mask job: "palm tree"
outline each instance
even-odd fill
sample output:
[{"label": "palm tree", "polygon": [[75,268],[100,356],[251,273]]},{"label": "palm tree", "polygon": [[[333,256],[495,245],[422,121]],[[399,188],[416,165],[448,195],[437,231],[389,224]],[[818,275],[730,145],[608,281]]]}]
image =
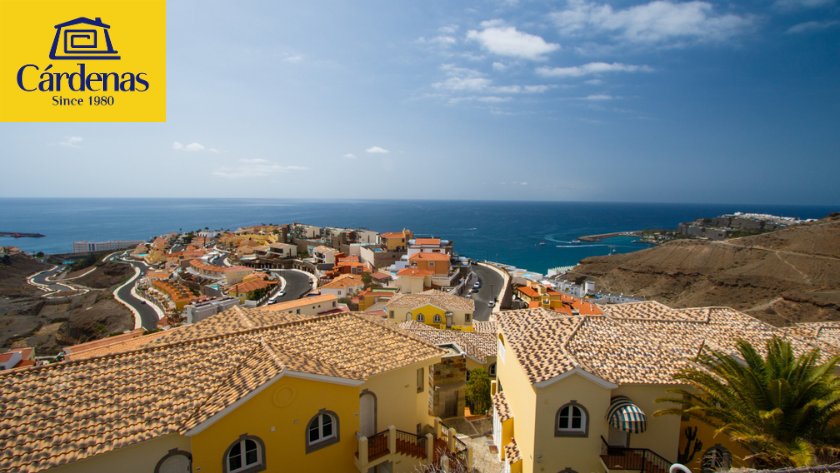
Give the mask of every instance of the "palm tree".
[{"label": "palm tree", "polygon": [[745,458],[764,468],[813,465],[820,456],[836,456],[840,449],[840,399],[838,391],[840,379],[832,374],[840,359],[839,355],[819,364],[820,350],[816,348],[797,357],[790,343],[775,336],[766,343],[767,353],[764,359],[746,340],[736,339],[738,357],[714,350],[695,359],[698,366],[683,368],[673,377],[694,389],[675,389],[667,391],[682,397],[659,398],[655,401],[681,404],[682,408],[671,408],[655,412],[654,416],[669,414],[695,418],[717,429],[715,434],[723,433],[753,453]]}]

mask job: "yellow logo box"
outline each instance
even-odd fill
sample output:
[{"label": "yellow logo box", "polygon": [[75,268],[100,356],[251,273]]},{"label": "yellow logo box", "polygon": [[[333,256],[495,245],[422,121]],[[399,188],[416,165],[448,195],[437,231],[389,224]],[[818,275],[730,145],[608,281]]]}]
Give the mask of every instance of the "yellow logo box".
[{"label": "yellow logo box", "polygon": [[166,122],[166,0],[0,0],[0,122]]}]

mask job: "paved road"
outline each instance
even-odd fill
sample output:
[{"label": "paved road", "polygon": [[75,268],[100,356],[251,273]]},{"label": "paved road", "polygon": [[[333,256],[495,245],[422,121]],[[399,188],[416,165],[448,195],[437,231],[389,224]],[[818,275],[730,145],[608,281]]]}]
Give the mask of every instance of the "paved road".
[{"label": "paved road", "polygon": [[478,276],[482,283],[482,285],[478,293],[473,293],[472,297],[475,302],[474,320],[483,321],[488,321],[490,317],[492,309],[487,305],[489,301],[499,297],[503,289],[504,280],[496,271],[479,265],[470,266],[474,273]]},{"label": "paved road", "polygon": [[[119,297],[134,308],[140,314],[142,327],[148,330],[155,329],[159,320],[157,312],[142,299],[136,297],[130,292],[137,282],[133,278],[131,283],[121,288],[117,293]],[[129,264],[133,267],[140,269],[140,278],[149,270],[149,266],[142,262],[136,261],[129,259],[120,259],[127,254],[119,253],[112,257],[113,261]]]},{"label": "paved road", "polygon": [[53,270],[46,271],[39,274],[31,280],[39,284],[48,285],[51,291],[58,292],[74,292],[76,290],[63,284],[50,281],[47,281],[47,277],[51,277],[59,273],[64,267],[60,266]]},{"label": "paved road", "polygon": [[311,291],[311,278],[307,275],[299,271],[291,270],[271,270],[271,273],[280,275],[286,282],[286,286],[283,290],[285,291],[285,295],[277,299],[277,302],[285,302],[299,299]]}]

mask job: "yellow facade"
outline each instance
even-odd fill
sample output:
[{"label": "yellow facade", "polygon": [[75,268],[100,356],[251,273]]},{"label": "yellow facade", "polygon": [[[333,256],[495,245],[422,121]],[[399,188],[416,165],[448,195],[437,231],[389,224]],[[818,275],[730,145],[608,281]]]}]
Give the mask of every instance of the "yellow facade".
[{"label": "yellow facade", "polygon": [[176,434],[158,438],[144,442],[112,452],[95,456],[87,459],[58,467],[49,471],[57,473],[79,473],[102,472],[137,473],[147,473],[154,472],[156,464],[173,449],[186,452],[191,451],[190,438]]},{"label": "yellow facade", "polygon": [[[358,446],[357,433],[360,429],[361,395],[374,395],[374,433],[386,430],[392,425],[398,430],[414,433],[419,426],[435,425],[429,410],[429,372],[437,358],[375,375],[362,383],[341,379],[338,384],[314,376],[289,373],[274,381],[233,409],[221,412],[184,435],[170,435],[64,466],[54,470],[64,473],[78,473],[94,471],[116,471],[128,473],[154,473],[156,464],[173,449],[192,455],[192,470],[207,473],[225,473],[225,452],[244,435],[258,438],[263,444],[262,454],[267,472],[304,471],[321,471],[359,473],[355,463]],[[310,421],[325,409],[338,419],[338,442],[307,453],[307,432]],[[412,471],[423,460],[400,454],[391,454],[379,461],[390,461],[395,472]]]},{"label": "yellow facade", "polygon": [[387,308],[389,320],[397,324],[411,320],[418,321],[437,329],[447,329],[447,325],[446,312],[452,312],[452,325],[449,329],[467,331],[475,331],[472,326],[474,313],[460,310],[447,311],[430,304],[411,309],[405,308]]},{"label": "yellow facade", "polygon": [[[225,451],[244,434],[257,437],[265,444],[266,472],[297,471],[318,471],[357,472],[353,462],[357,447],[355,432],[358,428],[359,390],[358,386],[347,386],[285,376],[192,438],[193,470],[205,473],[223,473]],[[309,422],[323,408],[336,414],[339,422],[339,442],[306,454],[306,433]]]}]

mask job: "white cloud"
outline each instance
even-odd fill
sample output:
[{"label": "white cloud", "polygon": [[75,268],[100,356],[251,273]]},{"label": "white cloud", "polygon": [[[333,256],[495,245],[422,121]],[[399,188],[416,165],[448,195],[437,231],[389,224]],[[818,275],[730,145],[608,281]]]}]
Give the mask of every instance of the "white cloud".
[{"label": "white cloud", "polygon": [[485,77],[481,72],[466,68],[457,67],[451,64],[446,64],[441,67],[450,77],[444,81],[431,84],[435,88],[452,92],[471,93],[511,94],[526,93],[542,93],[550,89],[552,86],[544,85],[530,85],[524,86],[516,85],[494,86],[492,80]]},{"label": "white cloud", "polygon": [[791,10],[823,7],[832,5],[835,0],[776,0],[773,6],[778,9],[783,10]]},{"label": "white cloud", "polygon": [[612,63],[594,62],[579,66],[567,67],[541,67],[536,69],[537,74],[547,77],[579,77],[587,75],[611,72],[653,72],[652,68],[648,66],[631,65],[619,63]]},{"label": "white cloud", "polygon": [[732,14],[718,14],[712,4],[702,1],[692,1],[680,3],[658,0],[616,11],[610,4],[600,4],[586,0],[568,0],[566,9],[550,14],[562,34],[574,35],[603,32],[612,33],[625,40],[642,43],[650,43],[683,39],[694,39],[698,41],[723,41],[746,31],[754,24],[753,16],[740,16]]},{"label": "white cloud", "polygon": [[220,153],[220,151],[214,148],[208,148],[208,151],[215,153]]},{"label": "white cloud", "polygon": [[797,24],[787,30],[785,33],[788,34],[804,33],[815,32],[830,28],[834,26],[840,25],[840,21],[811,21]]},{"label": "white cloud", "polygon": [[545,85],[533,85],[529,86],[525,86],[523,89],[523,92],[528,93],[541,93],[545,92],[551,88],[551,86]]},{"label": "white cloud", "polygon": [[[183,145],[179,142],[174,142],[171,148],[175,150],[194,151],[202,151],[206,149],[204,146],[196,142],[191,143],[187,145]],[[209,148],[208,151],[218,153],[219,151],[214,148]]]},{"label": "white cloud", "polygon": [[276,174],[285,173],[292,171],[304,171],[310,169],[307,167],[292,165],[287,166],[275,164],[263,159],[257,158],[252,159],[241,159],[239,160],[243,165],[235,167],[223,167],[211,173],[216,176],[234,179],[245,178],[255,178],[264,177]]},{"label": "white cloud", "polygon": [[513,99],[510,97],[486,96],[468,96],[466,97],[459,97],[450,99],[447,103],[454,104],[465,102],[471,102],[494,103],[502,103],[511,101]]},{"label": "white cloud", "polygon": [[355,155],[351,153],[347,153],[342,156],[342,158],[353,159],[357,158],[356,157]]},{"label": "white cloud", "polygon": [[596,94],[594,95],[590,95],[586,97],[582,97],[581,100],[597,101],[612,100],[614,97],[610,95],[600,94]]},{"label": "white cloud", "polygon": [[79,143],[84,139],[81,137],[72,136],[65,139],[65,140],[58,143],[59,145],[71,148],[80,148]]},{"label": "white cloud", "polygon": [[443,26],[439,28],[438,29],[439,32],[445,34],[453,34],[458,30],[459,26],[452,24],[454,25],[449,25]]},{"label": "white cloud", "polygon": [[383,148],[378,146],[374,146],[364,150],[368,153],[372,153],[385,154],[389,153],[389,150]]},{"label": "white cloud", "polygon": [[504,64],[499,62],[493,62],[492,66],[493,70],[499,71],[503,71],[507,69],[509,67]]},{"label": "white cloud", "polygon": [[520,185],[525,186],[529,185],[528,184],[527,182],[521,182]]},{"label": "white cloud", "polygon": [[500,19],[482,23],[483,31],[469,30],[466,36],[468,40],[476,41],[486,50],[495,54],[532,60],[545,60],[544,55],[560,49],[560,45],[546,42],[542,37],[518,31],[514,26],[504,26]]},{"label": "white cloud", "polygon": [[287,62],[296,63],[300,62],[303,58],[303,55],[299,54],[294,54],[296,55],[290,55],[284,58],[283,61]]}]

